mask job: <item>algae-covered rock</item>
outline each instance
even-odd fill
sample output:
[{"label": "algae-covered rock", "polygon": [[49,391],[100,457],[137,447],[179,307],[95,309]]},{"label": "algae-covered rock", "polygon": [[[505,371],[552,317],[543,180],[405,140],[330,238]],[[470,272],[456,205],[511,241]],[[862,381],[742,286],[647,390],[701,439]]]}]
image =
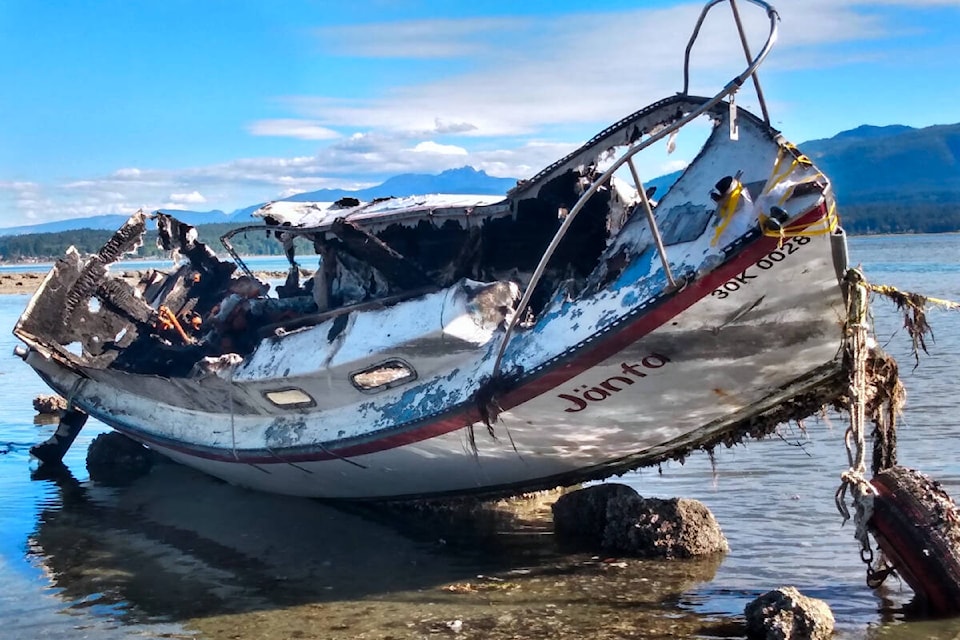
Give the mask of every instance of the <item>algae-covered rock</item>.
[{"label": "algae-covered rock", "polygon": [[627,485],[614,483],[608,483],[589,487],[564,494],[552,505],[553,521],[555,534],[562,543],[591,548],[599,548],[602,543],[607,523],[607,504],[615,498],[628,499],[641,499],[636,491]]},{"label": "algae-covered rock", "polygon": [[109,432],[98,435],[89,446],[87,454],[86,465],[92,479],[106,485],[122,485],[127,484],[149,472],[158,455],[137,442],[118,432]]},{"label": "algae-covered rock", "polygon": [[699,501],[685,498],[662,499],[650,498],[630,499],[620,496],[607,503],[607,522],[602,545],[605,550],[643,557],[691,557],[729,551],[729,546],[716,519],[707,507]]},{"label": "algae-covered rock", "polygon": [[66,409],[66,403],[65,399],[58,395],[45,395],[41,394],[36,396],[33,400],[33,407],[37,413],[45,415],[54,415]]},{"label": "algae-covered rock", "polygon": [[717,522],[707,507],[693,499],[645,499],[627,485],[611,483],[586,488],[562,496],[553,506],[554,530],[560,542],[594,550],[633,556],[666,558],[699,556],[728,550],[727,542]]},{"label": "algae-covered rock", "polygon": [[762,595],[747,605],[745,609],[748,637],[754,640],[826,640],[832,636],[835,621],[832,612],[826,602],[802,595],[795,587],[782,587]]}]

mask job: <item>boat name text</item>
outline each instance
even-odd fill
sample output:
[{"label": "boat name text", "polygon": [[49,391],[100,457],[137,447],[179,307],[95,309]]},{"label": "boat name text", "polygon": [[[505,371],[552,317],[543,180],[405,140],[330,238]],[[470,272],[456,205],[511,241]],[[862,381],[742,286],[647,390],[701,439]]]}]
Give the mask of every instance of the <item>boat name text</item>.
[{"label": "boat name text", "polygon": [[572,404],[563,411],[573,413],[586,409],[590,403],[602,402],[648,375],[643,369],[652,370],[659,369],[669,362],[669,358],[660,354],[652,353],[642,358],[638,364],[621,363],[621,368],[623,375],[614,375],[594,386],[583,385],[569,393],[557,394],[560,398]]},{"label": "boat name text", "polygon": [[720,287],[711,292],[711,296],[723,299],[747,285],[749,281],[756,278],[755,269],[766,271],[796,252],[800,247],[809,243],[811,239],[805,236],[797,236],[785,240],[780,248],[769,253],[755,264],[726,282]]}]

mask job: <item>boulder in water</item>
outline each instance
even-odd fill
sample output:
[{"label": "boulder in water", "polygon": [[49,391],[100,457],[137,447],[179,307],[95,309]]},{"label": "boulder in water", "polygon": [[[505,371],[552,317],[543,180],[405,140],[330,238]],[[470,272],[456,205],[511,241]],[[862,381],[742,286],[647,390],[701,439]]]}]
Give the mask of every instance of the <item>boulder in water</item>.
[{"label": "boulder in water", "polygon": [[66,409],[67,405],[65,399],[58,395],[49,395],[39,394],[33,400],[33,406],[37,413],[47,415],[55,415]]},{"label": "boulder in water", "polygon": [[92,479],[99,483],[112,486],[128,484],[149,472],[158,455],[137,442],[118,432],[109,432],[98,435],[89,446],[87,454],[86,465]]},{"label": "boulder in water", "polygon": [[832,612],[826,602],[802,595],[795,587],[782,587],[762,595],[748,604],[745,609],[748,637],[752,640],[827,640],[832,636],[835,622]]},{"label": "boulder in water", "polygon": [[699,556],[728,550],[728,544],[717,522],[708,508],[698,501],[689,499],[645,499],[630,487],[622,484],[610,483],[586,488],[561,496],[553,506],[554,529],[559,541],[563,544],[633,556],[666,558]]}]

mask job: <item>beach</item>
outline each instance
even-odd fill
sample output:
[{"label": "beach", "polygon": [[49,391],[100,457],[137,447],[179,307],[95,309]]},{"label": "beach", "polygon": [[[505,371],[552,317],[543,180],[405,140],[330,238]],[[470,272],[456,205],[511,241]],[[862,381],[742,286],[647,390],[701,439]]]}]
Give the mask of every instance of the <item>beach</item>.
[{"label": "beach", "polygon": [[[0,273],[0,295],[13,294],[34,294],[47,274],[34,271],[5,271]],[[146,272],[145,270],[133,269],[119,271],[122,278],[132,286],[136,284]],[[274,270],[256,271],[255,275],[264,282],[272,282],[285,277],[285,272]]]},{"label": "beach", "polygon": [[0,295],[9,294],[29,293],[32,294],[39,286],[44,276],[42,274],[34,272],[5,272],[0,274]]}]

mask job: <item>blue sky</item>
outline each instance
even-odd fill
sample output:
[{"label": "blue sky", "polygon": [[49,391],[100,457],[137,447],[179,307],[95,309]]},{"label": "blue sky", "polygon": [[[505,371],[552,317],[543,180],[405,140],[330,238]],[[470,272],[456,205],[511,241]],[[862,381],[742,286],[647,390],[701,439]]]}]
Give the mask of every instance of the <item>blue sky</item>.
[{"label": "blue sky", "polygon": [[[682,88],[682,52],[702,4],[670,1],[585,3],[560,0],[441,2],[386,0],[255,2],[251,1],[3,0],[0,13],[0,227],[74,217],[168,207],[227,210],[325,187],[357,188],[405,171],[430,173],[469,164],[498,176],[528,177],[616,119]],[[960,0],[781,0],[780,40],[760,74],[775,125],[795,142],[830,136],[861,124],[922,126],[960,122]],[[712,93],[742,69],[742,59],[726,6],[713,10],[694,55],[693,93]],[[680,167],[694,148],[682,142],[676,154],[655,156],[643,167],[649,176]],[[755,50],[765,34],[765,16],[745,0],[739,0]],[[752,93],[744,90],[737,103],[756,107]]]}]

